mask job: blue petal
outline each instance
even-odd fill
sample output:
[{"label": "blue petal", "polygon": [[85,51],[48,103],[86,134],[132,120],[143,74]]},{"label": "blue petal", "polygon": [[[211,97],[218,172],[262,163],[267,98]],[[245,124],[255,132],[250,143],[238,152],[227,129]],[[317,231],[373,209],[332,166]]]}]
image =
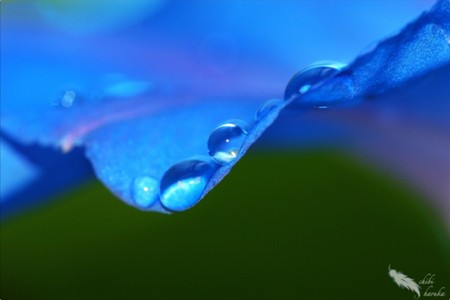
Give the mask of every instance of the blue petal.
[{"label": "blue petal", "polygon": [[[2,102],[2,129],[24,144],[37,142],[43,145],[56,145],[66,152],[83,145],[98,177],[117,195],[127,203],[145,209],[166,212],[162,206],[141,207],[133,199],[132,187],[135,179],[146,175],[159,181],[167,169],[179,161],[208,153],[206,145],[209,134],[216,126],[229,119],[241,119],[253,124],[236,160],[227,165],[218,167],[204,191],[202,197],[221,180],[248,149],[274,121],[279,113],[289,102],[280,105],[263,119],[254,124],[253,115],[265,99],[281,96],[288,78],[298,66],[332,55],[348,60],[366,43],[387,33],[399,25],[377,22],[376,30],[368,26],[371,18],[375,19],[387,13],[383,7],[375,7],[370,3],[358,4],[353,1],[351,7],[330,2],[324,4],[284,3],[263,3],[255,9],[254,4],[245,2],[221,3],[169,3],[165,9],[165,17],[149,19],[127,35],[119,32],[119,38],[102,35],[73,34],[58,31],[36,19],[25,26],[10,16],[23,10],[33,16],[36,12],[22,2],[2,6],[2,20],[6,10],[7,29],[2,36],[2,74],[2,97],[8,100]],[[447,64],[449,60],[448,39],[448,1],[440,1],[435,7],[393,38],[383,42],[373,51],[357,59],[347,70],[306,95],[302,100],[305,104],[334,103],[356,104],[369,96],[378,96],[411,80]],[[364,14],[366,26],[360,35],[344,35],[336,41],[336,30],[330,31],[326,21],[339,16],[343,33],[354,24],[355,10],[365,10],[371,8],[371,14]],[[317,15],[324,15],[322,24],[317,24]]]}]

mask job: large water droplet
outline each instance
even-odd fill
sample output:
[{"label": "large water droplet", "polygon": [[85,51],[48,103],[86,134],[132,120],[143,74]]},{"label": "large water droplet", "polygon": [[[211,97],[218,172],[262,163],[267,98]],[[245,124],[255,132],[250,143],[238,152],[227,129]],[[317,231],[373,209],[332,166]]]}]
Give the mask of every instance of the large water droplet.
[{"label": "large water droplet", "polygon": [[159,198],[158,181],[152,177],[142,176],[144,177],[139,177],[134,180],[133,185],[133,195],[134,203],[139,207],[146,208],[151,206],[155,204]]},{"label": "large water droplet", "polygon": [[266,101],[257,111],[255,115],[255,120],[258,121],[262,119],[266,116],[278,106],[282,102],[284,102],[280,99],[271,99],[267,101]]},{"label": "large water droplet", "polygon": [[312,88],[322,83],[325,79],[329,78],[341,71],[346,65],[342,63],[330,61],[316,63],[307,67],[301,71],[295,74],[286,87],[284,96],[286,100],[287,100],[296,95],[303,94],[307,92]]},{"label": "large water droplet", "polygon": [[76,98],[76,94],[75,91],[71,90],[67,90],[64,94],[60,100],[61,107],[62,106],[66,108],[70,108],[73,104]]},{"label": "large water droplet", "polygon": [[217,162],[221,164],[229,163],[237,157],[242,146],[244,140],[247,134],[246,129],[247,125],[244,121],[236,120],[234,121],[226,122],[215,129],[210,135],[208,141],[208,147],[210,156]]},{"label": "large water droplet", "polygon": [[160,188],[160,199],[163,206],[169,210],[178,212],[183,211],[194,206],[199,201],[201,196],[215,169],[212,163],[199,159],[193,159],[180,162],[169,168],[161,179]]}]

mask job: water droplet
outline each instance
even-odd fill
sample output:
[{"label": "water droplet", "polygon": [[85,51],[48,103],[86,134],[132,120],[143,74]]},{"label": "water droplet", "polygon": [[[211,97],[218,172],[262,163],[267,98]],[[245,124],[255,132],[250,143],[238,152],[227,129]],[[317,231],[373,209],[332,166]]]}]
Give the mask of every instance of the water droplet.
[{"label": "water droplet", "polygon": [[282,102],[284,102],[280,99],[271,99],[267,101],[257,110],[257,111],[255,115],[255,120],[258,121],[265,117],[266,116]]},{"label": "water droplet", "polygon": [[246,127],[248,126],[245,122],[238,120],[233,120],[225,123],[216,128],[210,135],[208,141],[208,147],[210,156],[217,162],[221,164],[229,163],[237,157],[242,146],[244,140],[247,134]]},{"label": "water droplet", "polygon": [[61,107],[62,106],[66,108],[70,108],[73,104],[76,98],[76,93],[72,90],[67,90],[64,94],[60,100]]},{"label": "water droplet", "polygon": [[341,71],[346,65],[338,62],[328,61],[316,63],[307,67],[293,76],[293,77],[289,82],[286,88],[284,96],[286,100],[287,100],[296,95],[305,93],[322,82],[326,79],[331,77]]},{"label": "water droplet", "polygon": [[155,204],[159,198],[158,183],[156,179],[146,176],[142,176],[144,177],[139,177],[134,180],[133,185],[133,195],[134,203],[139,207],[147,208]]},{"label": "water droplet", "polygon": [[197,204],[209,180],[215,169],[211,163],[200,159],[192,159],[177,163],[168,169],[161,180],[160,187],[160,199],[163,206],[171,211],[183,211]]}]

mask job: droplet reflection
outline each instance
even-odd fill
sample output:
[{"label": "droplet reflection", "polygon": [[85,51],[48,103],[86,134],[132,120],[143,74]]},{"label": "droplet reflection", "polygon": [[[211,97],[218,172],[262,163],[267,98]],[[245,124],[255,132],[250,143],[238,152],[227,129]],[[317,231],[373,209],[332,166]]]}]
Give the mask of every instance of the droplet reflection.
[{"label": "droplet reflection", "polygon": [[242,121],[237,120],[224,123],[215,129],[210,135],[208,142],[208,148],[210,156],[217,162],[221,164],[225,164],[230,162],[236,158],[241,148],[247,134],[246,128],[248,126]]},{"label": "droplet reflection", "polygon": [[293,76],[293,77],[289,82],[285,90],[284,98],[288,100],[297,95],[306,93],[312,88],[324,81],[324,80],[333,76],[342,70],[347,65],[339,62],[327,61],[329,62],[320,62],[309,66],[304,69]]}]

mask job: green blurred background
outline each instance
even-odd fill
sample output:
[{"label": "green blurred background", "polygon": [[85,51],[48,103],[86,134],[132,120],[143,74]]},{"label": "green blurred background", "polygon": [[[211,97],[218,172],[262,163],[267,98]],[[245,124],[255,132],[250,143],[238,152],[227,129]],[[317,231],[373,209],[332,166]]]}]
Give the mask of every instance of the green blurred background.
[{"label": "green blurred background", "polygon": [[172,215],[139,212],[112,196],[99,182],[93,182],[60,196],[49,204],[6,221],[1,227],[1,300],[64,299],[414,299],[414,294],[395,285],[388,275],[388,265],[418,281],[428,273],[435,273],[435,287],[445,286],[445,291],[450,294],[450,233],[426,202],[400,184],[340,153],[325,151],[281,152],[250,152],[198,206],[186,212]]}]

